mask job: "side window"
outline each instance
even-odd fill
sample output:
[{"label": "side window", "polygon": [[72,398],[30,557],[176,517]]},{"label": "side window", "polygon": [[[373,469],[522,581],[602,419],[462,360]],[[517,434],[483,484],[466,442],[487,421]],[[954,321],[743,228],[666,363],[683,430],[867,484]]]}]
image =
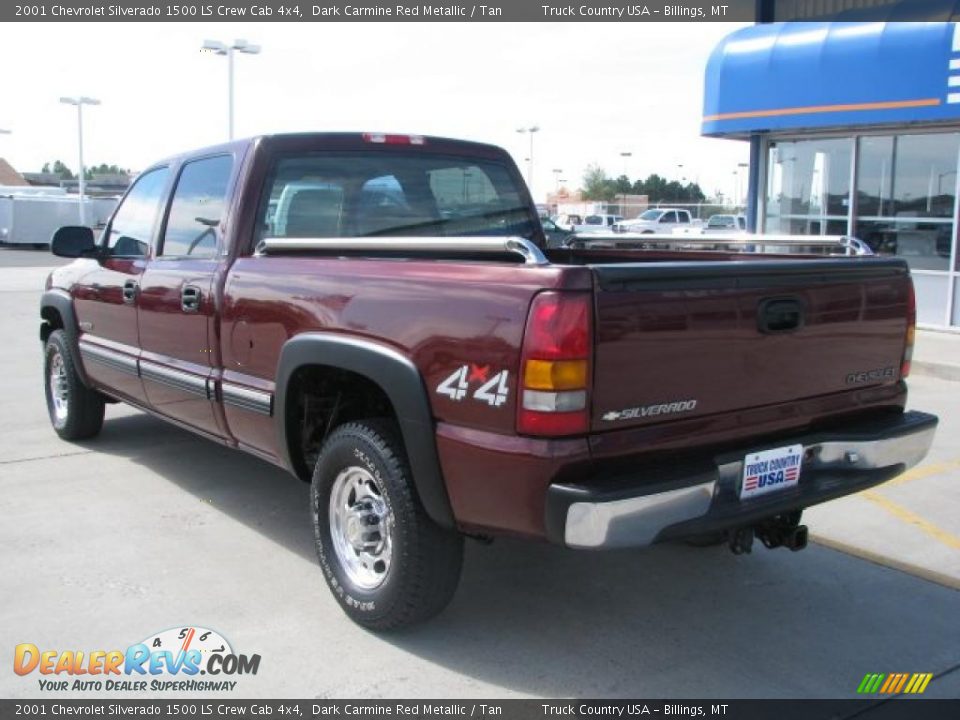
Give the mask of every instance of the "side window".
[{"label": "side window", "polygon": [[660,220],[661,223],[670,224],[676,222],[676,213],[672,211],[663,214]]},{"label": "side window", "polygon": [[690,218],[688,213],[684,212],[678,212],[677,215],[678,219],[678,223],[683,224],[690,224]]},{"label": "side window", "polygon": [[165,256],[211,257],[217,253],[217,228],[222,218],[233,161],[231,156],[218,156],[187,163],[182,169],[175,189],[159,254]]},{"label": "side window", "polygon": [[105,246],[112,257],[141,257],[146,255],[151,241],[159,212],[168,175],[168,168],[157,168],[143,174],[137,179],[115,214],[106,237]]}]

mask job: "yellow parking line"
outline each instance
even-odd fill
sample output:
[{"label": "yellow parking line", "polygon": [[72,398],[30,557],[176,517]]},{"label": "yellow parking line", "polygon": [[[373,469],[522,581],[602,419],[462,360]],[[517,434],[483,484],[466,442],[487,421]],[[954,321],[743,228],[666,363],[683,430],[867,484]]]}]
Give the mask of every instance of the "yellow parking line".
[{"label": "yellow parking line", "polygon": [[960,467],[960,459],[957,459],[943,462],[926,464],[918,466],[906,472],[892,480],[884,484],[886,487],[897,486],[910,482],[941,474]]},{"label": "yellow parking line", "polygon": [[899,519],[914,526],[943,544],[953,549],[960,550],[960,538],[928,521],[904,507],[888,499],[876,491],[864,491],[860,496],[880,506]]}]

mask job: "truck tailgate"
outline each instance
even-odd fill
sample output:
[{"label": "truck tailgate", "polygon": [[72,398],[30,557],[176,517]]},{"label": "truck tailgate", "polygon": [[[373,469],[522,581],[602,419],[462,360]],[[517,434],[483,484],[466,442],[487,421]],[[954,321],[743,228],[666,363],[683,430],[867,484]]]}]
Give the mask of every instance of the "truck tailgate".
[{"label": "truck tailgate", "polygon": [[593,373],[592,428],[599,431],[713,415],[898,381],[912,293],[906,262],[889,258],[757,259],[743,261],[694,261],[590,265],[596,284],[595,364]]}]

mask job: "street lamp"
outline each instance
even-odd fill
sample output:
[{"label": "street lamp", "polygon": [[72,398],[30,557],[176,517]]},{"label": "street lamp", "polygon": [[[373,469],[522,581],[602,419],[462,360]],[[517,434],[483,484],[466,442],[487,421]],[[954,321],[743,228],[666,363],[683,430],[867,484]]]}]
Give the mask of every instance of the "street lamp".
[{"label": "street lamp", "polygon": [[85,105],[100,105],[100,100],[83,96],[75,97],[61,97],[60,102],[64,104],[77,106],[78,134],[79,170],[79,223],[81,226],[85,225],[85,171],[83,159],[83,134],[82,107]]},{"label": "street lamp", "polygon": [[624,151],[619,153],[623,159],[624,175],[629,181],[628,168],[629,158],[633,157],[632,156],[632,152],[628,151]]},{"label": "street lamp", "polygon": [[516,132],[523,134],[525,133],[529,134],[529,143],[528,172],[527,182],[531,195],[533,194],[532,186],[532,182],[534,159],[533,150],[534,134],[540,130],[539,126],[533,125],[535,126],[518,128]]},{"label": "street lamp", "polygon": [[560,176],[564,171],[561,169],[555,168],[551,171],[555,174],[555,192],[559,191]]},{"label": "street lamp", "polygon": [[246,54],[258,54],[262,51],[260,46],[249,42],[243,39],[236,39],[231,46],[215,40],[205,40],[202,47],[204,51],[212,52],[216,55],[226,56],[228,61],[228,140],[233,140],[234,134],[234,51]]}]

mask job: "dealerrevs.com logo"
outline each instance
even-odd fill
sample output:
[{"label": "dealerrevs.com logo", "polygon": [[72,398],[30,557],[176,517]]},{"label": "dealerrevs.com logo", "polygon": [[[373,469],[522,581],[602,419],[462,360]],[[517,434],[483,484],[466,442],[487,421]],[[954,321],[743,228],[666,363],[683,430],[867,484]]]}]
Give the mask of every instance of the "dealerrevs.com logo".
[{"label": "dealerrevs.com logo", "polygon": [[31,643],[22,643],[15,646],[13,670],[16,674],[24,677],[36,675],[40,691],[115,691],[119,692],[156,691],[233,691],[239,682],[231,678],[242,675],[256,675],[261,659],[259,654],[236,654],[229,642],[217,632],[201,627],[181,627],[168,629],[129,646],[124,650],[48,650]]}]

